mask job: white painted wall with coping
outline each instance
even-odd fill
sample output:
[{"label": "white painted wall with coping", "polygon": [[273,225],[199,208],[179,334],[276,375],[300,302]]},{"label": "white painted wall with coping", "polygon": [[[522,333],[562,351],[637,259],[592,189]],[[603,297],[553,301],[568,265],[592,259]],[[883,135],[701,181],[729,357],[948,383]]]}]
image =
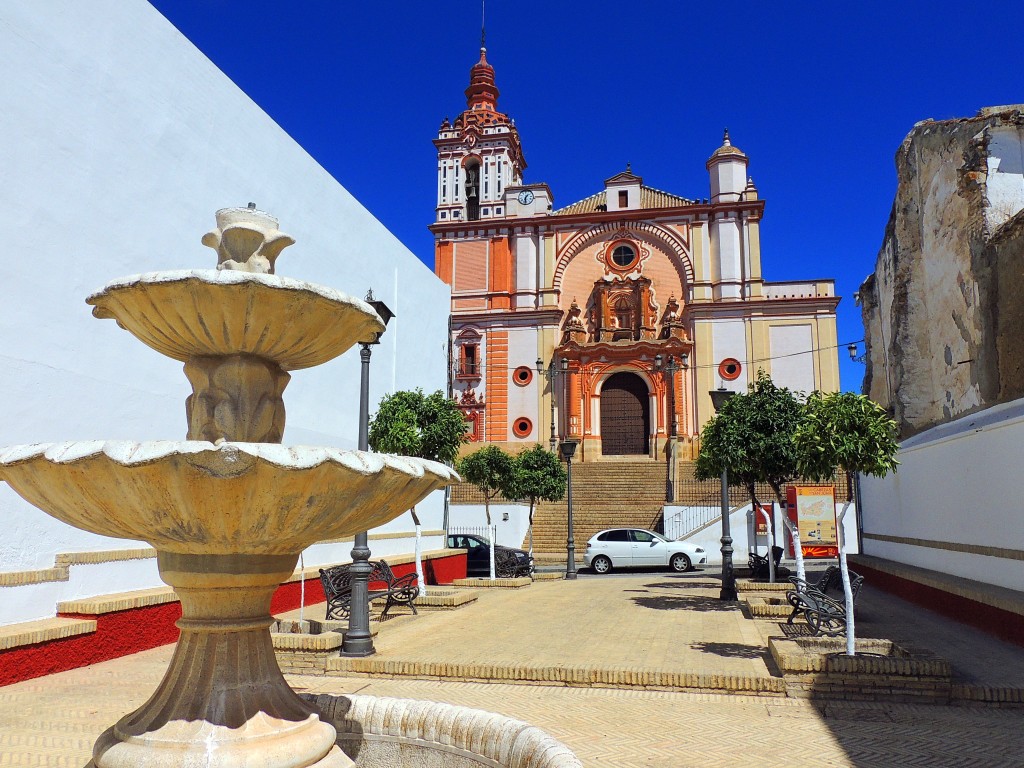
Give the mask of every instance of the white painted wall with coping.
[{"label": "white painted wall with coping", "polygon": [[[1021,511],[1022,444],[1024,440],[1024,399],[990,408],[929,429],[903,442],[897,458],[901,463],[896,472],[883,479],[864,477],[861,482],[866,554],[1024,592],[1024,516]],[[894,538],[902,541],[873,539],[870,534]]]},{"label": "white painted wall with coping", "polygon": [[[362,296],[369,287],[398,314],[372,355],[371,410],[387,391],[421,386],[428,391],[444,388],[448,288],[335,180],[149,4],[141,0],[97,0],[88,4],[38,0],[0,8],[0,151],[0,204],[5,220],[5,292],[0,307],[0,359],[5,373],[0,387],[6,406],[0,425],[0,445],[82,439],[183,439],[186,431],[184,401],[190,391],[180,364],[149,349],[110,321],[93,319],[83,298],[116,277],[154,270],[214,267],[215,253],[199,243],[202,234],[213,227],[215,209],[254,202],[280,219],[282,229],[298,241],[278,261],[278,273]],[[341,358],[315,369],[295,372],[285,394],[288,419],[285,443],[356,447],[360,356],[355,348]],[[137,543],[80,532],[37,511],[0,482],[0,512],[6,528],[0,546],[0,572],[51,567],[57,553],[139,547]],[[144,561],[109,568],[120,590],[158,585],[155,568]],[[418,507],[426,529],[441,528],[443,495],[437,492]],[[110,586],[99,576],[62,598],[102,594]],[[407,513],[383,529],[412,531]],[[323,557],[336,558],[329,548],[313,548],[306,564]],[[39,615],[53,615],[53,603],[39,602]]]},{"label": "white painted wall with coping", "polygon": [[[491,504],[490,509],[492,523],[496,526],[495,538],[498,545],[520,548],[526,540],[529,523],[529,506],[518,504]],[[450,530],[461,527],[486,527],[486,512],[483,504],[457,504],[450,506],[449,521]],[[503,519],[507,513],[508,519]]]}]

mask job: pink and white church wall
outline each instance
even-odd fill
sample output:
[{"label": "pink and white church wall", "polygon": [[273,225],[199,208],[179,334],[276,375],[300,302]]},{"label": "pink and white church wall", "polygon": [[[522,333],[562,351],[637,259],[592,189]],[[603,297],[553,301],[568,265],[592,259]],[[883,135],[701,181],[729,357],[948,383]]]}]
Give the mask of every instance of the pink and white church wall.
[{"label": "pink and white church wall", "polygon": [[[342,186],[145,0],[98,0],[88,3],[36,0],[0,8],[0,203],[5,224],[4,295],[0,307],[0,394],[5,406],[0,425],[0,445],[83,439],[183,439],[186,430],[184,402],[190,391],[180,364],[148,349],[112,322],[92,319],[85,297],[114,278],[146,271],[214,267],[216,254],[199,243],[219,208],[253,203],[279,218],[280,228],[298,241],[278,261],[278,274],[327,285],[361,297],[370,288],[398,314],[374,351],[371,370],[371,410],[386,392],[420,386],[427,391],[444,388],[449,289]],[[153,558],[71,565],[69,580],[48,581],[42,571],[53,568],[57,557],[134,549],[145,545],[86,534],[47,517],[0,483],[0,592],[0,625],[54,615],[56,601],[160,585]],[[295,372],[285,395],[289,418],[284,443],[356,448],[360,357],[355,350],[321,368]],[[413,525],[408,514],[373,533],[396,534],[374,542],[374,555],[411,551]],[[348,560],[351,544],[345,542],[312,547],[305,565]],[[417,508],[428,532],[442,528],[443,493],[436,493]],[[423,540],[427,549],[443,547],[443,537],[434,533]]]}]

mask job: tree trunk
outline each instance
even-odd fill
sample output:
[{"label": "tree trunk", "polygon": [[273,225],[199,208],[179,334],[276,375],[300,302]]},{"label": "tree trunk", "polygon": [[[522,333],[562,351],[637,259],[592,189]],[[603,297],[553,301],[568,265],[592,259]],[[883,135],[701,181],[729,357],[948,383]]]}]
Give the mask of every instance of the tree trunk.
[{"label": "tree trunk", "polygon": [[415,567],[420,594],[425,596],[427,592],[422,562],[422,554],[421,523],[418,517],[415,506],[413,506],[410,511],[415,525]]},{"label": "tree trunk", "polygon": [[484,494],[485,500],[485,505],[486,525],[489,527],[491,524],[491,517],[489,509],[489,505],[490,495],[487,493]]},{"label": "tree trunk", "polygon": [[856,655],[855,644],[854,603],[846,555],[845,538],[843,527],[844,518],[852,502],[848,498],[838,516],[837,535],[839,547],[840,568],[845,597],[846,617],[846,653],[850,656]]},{"label": "tree trunk", "polygon": [[760,511],[764,516],[768,534],[767,556],[768,560],[769,576],[769,583],[775,583],[774,544],[774,528],[771,520],[771,516],[763,510],[757,498],[755,485],[752,483],[748,483],[748,490],[752,500],[754,513],[754,519],[755,553],[757,549],[756,542],[757,515]]},{"label": "tree trunk", "polygon": [[775,483],[769,483],[773,490],[783,512],[783,519],[784,525],[790,533],[793,544],[797,570],[797,576],[801,581],[806,581],[805,568],[799,536],[798,524],[792,524],[788,515],[788,505],[783,496],[782,487]]},{"label": "tree trunk", "polygon": [[529,545],[529,554],[531,562],[532,562],[534,556],[533,545],[533,535],[532,530],[534,515],[535,498],[531,496],[530,500],[529,523],[528,533]]}]

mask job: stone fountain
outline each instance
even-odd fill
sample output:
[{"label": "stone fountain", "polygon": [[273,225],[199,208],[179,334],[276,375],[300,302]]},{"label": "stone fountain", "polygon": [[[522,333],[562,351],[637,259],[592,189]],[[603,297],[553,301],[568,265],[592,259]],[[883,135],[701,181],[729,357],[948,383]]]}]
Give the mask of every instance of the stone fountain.
[{"label": "stone fountain", "polygon": [[[449,468],[431,461],[330,448],[281,446],[286,417],[282,396],[292,371],[325,363],[385,329],[370,305],[329,288],[274,275],[276,258],[294,240],[277,229],[278,220],[251,207],[217,211],[217,228],[202,238],[218,252],[218,269],[156,272],[116,280],[86,299],[97,318],[110,318],[154,350],[182,362],[193,391],[186,401],[187,440],[154,442],[96,441],[25,445],[0,449],[0,474],[23,498],[57,519],[99,535],[147,541],[156,549],[161,578],[174,588],[181,602],[180,637],[165,677],[148,702],[103,733],[95,744],[91,765],[99,768],[242,767],[289,768],[353,766],[484,765],[579,766],[565,747],[526,723],[441,704],[357,697],[322,697],[315,703],[292,692],[279,669],[269,636],[271,596],[293,572],[300,552],[317,541],[351,535],[387,522],[458,477]],[[416,711],[397,730],[380,711]],[[471,750],[466,725],[481,724],[472,741],[487,748]],[[370,748],[376,723],[391,729]]]}]

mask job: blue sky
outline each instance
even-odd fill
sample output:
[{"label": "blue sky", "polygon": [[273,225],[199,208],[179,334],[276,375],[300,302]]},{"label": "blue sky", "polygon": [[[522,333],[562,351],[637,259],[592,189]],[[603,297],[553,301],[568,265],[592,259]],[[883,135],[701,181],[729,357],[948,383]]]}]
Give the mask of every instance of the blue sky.
[{"label": "blue sky", "polygon": [[[498,108],[516,118],[527,160],[526,182],[549,182],[558,208],[602,189],[602,181],[630,164],[647,185],[688,197],[709,195],[705,161],[721,140],[723,126],[750,158],[750,173],[767,205],[762,228],[763,269],[767,280],[835,277],[839,296],[839,338],[844,344],[864,337],[852,294],[874,265],[895,192],[894,153],[916,121],[971,116],[982,106],[1024,102],[1024,3],[881,2],[841,3],[686,3],[666,0],[517,2],[487,1],[487,48],[501,94]],[[290,3],[268,0],[152,0],[154,5],[425,263],[433,262],[433,240],[426,228],[433,218],[437,158],[431,142],[443,117],[462,111],[469,70],[478,57],[481,13],[479,1],[364,3],[318,0]],[[843,390],[859,390],[864,366],[850,361],[844,347],[839,352]]]}]

